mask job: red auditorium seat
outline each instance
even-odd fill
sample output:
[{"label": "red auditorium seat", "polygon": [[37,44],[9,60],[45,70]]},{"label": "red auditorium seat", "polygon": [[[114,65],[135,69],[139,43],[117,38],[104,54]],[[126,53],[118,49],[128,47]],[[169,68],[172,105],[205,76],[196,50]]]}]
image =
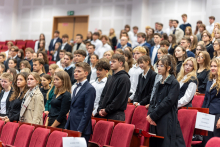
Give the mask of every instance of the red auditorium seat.
[{"label": "red auditorium seat", "polygon": [[186,146],[187,147],[191,147],[192,138],[195,127],[196,119],[197,114],[198,110],[188,109],[180,109],[178,112],[178,118],[182,132],[183,136]]},{"label": "red auditorium seat", "polygon": [[214,137],[210,139],[207,143],[205,147],[219,147],[220,145],[220,138],[218,137]]},{"label": "red auditorium seat", "polygon": [[29,144],[31,137],[32,134],[34,129],[34,126],[24,124],[20,126],[18,130],[14,144],[15,147],[28,147],[29,145]]},{"label": "red auditorium seat", "polygon": [[29,146],[32,147],[45,147],[50,131],[51,130],[47,129],[44,128],[39,127],[35,129],[31,138],[31,140]]},{"label": "red auditorium seat", "polygon": [[49,61],[49,65],[57,63],[54,61]]},{"label": "red auditorium seat", "polygon": [[6,45],[4,46],[2,46],[1,52],[3,50],[7,51],[8,50],[8,46]]},{"label": "red auditorium seat", "polygon": [[35,45],[35,42],[33,41],[29,41],[26,43],[26,47],[25,48],[31,47],[30,48],[34,49]]},{"label": "red auditorium seat", "polygon": [[95,119],[91,119],[92,123],[92,127],[93,131],[96,124],[96,120]]},{"label": "red auditorium seat", "polygon": [[110,140],[112,132],[114,126],[114,122],[100,120],[100,122],[99,120],[95,126],[93,133],[91,142],[89,143],[95,143],[99,145],[101,147],[103,147],[103,145],[109,145]]},{"label": "red auditorium seat", "polygon": [[6,45],[6,42],[0,41],[0,45]]},{"label": "red auditorium seat", "polygon": [[25,42],[36,42],[33,40],[25,40]]},{"label": "red auditorium seat", "polygon": [[26,44],[26,41],[17,41],[16,47],[17,46],[22,46],[22,48],[24,48]]},{"label": "red auditorium seat", "polygon": [[133,105],[127,105],[127,107],[125,111],[124,110],[125,114],[125,123],[126,123],[130,124],[131,122],[132,117],[135,109],[135,106]]},{"label": "red auditorium seat", "polygon": [[6,41],[5,45],[7,45],[8,42],[12,42],[14,46],[15,44],[16,46],[16,42],[12,40],[6,40],[5,43]]},{"label": "red auditorium seat", "polygon": [[14,141],[19,125],[18,123],[10,122],[9,122],[5,124],[2,130],[1,137],[0,139],[4,145],[5,144],[13,145]]},{"label": "red auditorium seat", "polygon": [[3,127],[5,123],[4,121],[0,120],[0,134],[1,134]]},{"label": "red auditorium seat", "polygon": [[47,140],[47,144],[46,147],[62,147],[62,137],[67,137],[68,135],[68,134],[64,132],[54,131],[50,134],[48,141]]},{"label": "red auditorium seat", "polygon": [[129,147],[130,145],[131,140],[135,127],[134,125],[130,124],[122,123],[118,123],[115,127],[113,131],[112,138],[111,136],[110,146],[117,147]]},{"label": "red auditorium seat", "polygon": [[201,108],[202,108],[203,103],[204,99],[205,96],[199,95],[195,95],[192,101],[192,107]]}]

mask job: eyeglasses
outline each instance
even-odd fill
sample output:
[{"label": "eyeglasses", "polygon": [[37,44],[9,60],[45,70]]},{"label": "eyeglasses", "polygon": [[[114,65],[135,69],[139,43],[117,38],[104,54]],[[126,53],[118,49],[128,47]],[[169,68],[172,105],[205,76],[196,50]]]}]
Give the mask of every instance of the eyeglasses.
[{"label": "eyeglasses", "polygon": [[201,37],[208,37],[208,35],[204,35]]}]

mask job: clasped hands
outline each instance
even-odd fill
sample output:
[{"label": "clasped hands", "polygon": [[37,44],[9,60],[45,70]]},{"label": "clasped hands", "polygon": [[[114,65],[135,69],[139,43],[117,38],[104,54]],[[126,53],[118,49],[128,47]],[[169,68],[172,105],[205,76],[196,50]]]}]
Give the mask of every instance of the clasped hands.
[{"label": "clasped hands", "polygon": [[106,109],[101,109],[99,112],[99,114],[100,116],[105,117],[107,114],[105,110]]}]

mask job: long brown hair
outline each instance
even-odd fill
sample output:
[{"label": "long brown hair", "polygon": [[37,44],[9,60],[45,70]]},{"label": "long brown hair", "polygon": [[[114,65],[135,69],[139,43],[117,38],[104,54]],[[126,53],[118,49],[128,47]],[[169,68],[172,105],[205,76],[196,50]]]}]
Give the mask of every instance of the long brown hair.
[{"label": "long brown hair", "polygon": [[[46,51],[45,46],[45,42],[46,41],[43,40],[39,41],[39,48],[37,52],[44,51],[45,52]],[[40,47],[41,41],[43,44],[43,48]]]},{"label": "long brown hair", "polygon": [[176,36],[173,34],[168,35],[172,37],[172,41],[168,43],[171,43],[172,44],[172,48],[173,48],[177,45],[176,42]]},{"label": "long brown hair", "polygon": [[[205,69],[209,70],[210,68],[210,56],[208,52],[206,51],[201,51],[197,54],[199,55],[201,53],[204,57],[204,61],[203,65]],[[199,65],[197,62],[197,66],[199,70]]]},{"label": "long brown hair", "polygon": [[[219,93],[220,89],[220,60],[217,58],[213,58],[210,63],[210,66],[212,62],[215,62],[217,65],[217,76],[215,84],[211,87],[211,89],[216,88],[217,90],[217,94],[216,95]],[[216,76],[211,73],[213,72],[210,72],[209,76],[209,80],[213,80],[215,77]]]},{"label": "long brown hair", "polygon": [[128,64],[129,69],[132,68],[133,64],[133,56],[131,52],[126,50],[124,52],[124,56],[128,58],[127,62]]},{"label": "long brown hair", "polygon": [[55,86],[55,89],[54,94],[57,95],[58,93],[61,94],[66,92],[66,91],[71,93],[71,85],[70,78],[67,72],[63,71],[59,71],[61,72],[57,72],[53,75],[56,76],[61,79],[61,80],[63,84],[62,88],[61,88],[58,90]]},{"label": "long brown hair", "polygon": [[38,59],[40,57],[38,57],[40,53],[43,55],[43,59],[45,63],[45,64],[49,64],[47,55],[45,51],[39,51],[37,54]]},{"label": "long brown hair", "polygon": [[175,55],[175,51],[178,47],[182,49],[183,53],[184,51],[185,53],[183,56],[183,61],[188,57],[187,54],[186,49],[182,46],[178,45],[180,46],[178,46],[175,48],[173,56],[177,64],[178,60],[178,59]]},{"label": "long brown hair", "polygon": [[195,35],[190,35],[193,36],[193,42],[191,42],[190,48],[191,50],[196,49],[198,42],[197,36]]},{"label": "long brown hair", "polygon": [[147,42],[151,41],[151,40],[154,36],[154,29],[153,28],[149,28],[148,31],[151,29],[152,30],[152,34],[151,35],[147,34],[146,40]]},{"label": "long brown hair", "polygon": [[[199,30],[199,26],[196,25],[196,30],[194,31],[194,35],[197,35],[197,33]],[[198,23],[196,24],[202,24],[202,21],[200,20],[196,22]]]},{"label": "long brown hair", "polygon": [[140,64],[138,63],[143,63],[143,61],[146,62],[148,62],[148,67],[149,65],[150,69],[154,71],[154,69],[152,65],[151,64],[151,60],[149,56],[145,55],[143,57],[142,55],[139,59],[138,57],[137,63]]},{"label": "long brown hair", "polygon": [[25,94],[28,90],[29,89],[26,83],[23,91],[22,94],[20,90],[20,89],[17,85],[17,80],[18,76],[22,76],[25,80],[27,84],[27,81],[28,73],[24,72],[20,72],[22,73],[17,74],[16,78],[14,79],[16,79],[14,83],[12,96],[10,97],[9,101],[11,101],[15,100],[18,96],[20,93],[21,95],[20,94],[20,99],[24,99],[23,98]]}]

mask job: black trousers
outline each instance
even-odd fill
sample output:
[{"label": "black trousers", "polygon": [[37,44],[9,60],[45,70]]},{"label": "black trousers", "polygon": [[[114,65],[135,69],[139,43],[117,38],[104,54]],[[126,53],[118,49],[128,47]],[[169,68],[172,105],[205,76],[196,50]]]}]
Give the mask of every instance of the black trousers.
[{"label": "black trousers", "polygon": [[[57,117],[49,117],[48,124],[48,126],[51,126],[53,124]],[[56,127],[59,128],[64,129],[67,121],[66,119],[64,120],[60,123],[61,124]]]}]

